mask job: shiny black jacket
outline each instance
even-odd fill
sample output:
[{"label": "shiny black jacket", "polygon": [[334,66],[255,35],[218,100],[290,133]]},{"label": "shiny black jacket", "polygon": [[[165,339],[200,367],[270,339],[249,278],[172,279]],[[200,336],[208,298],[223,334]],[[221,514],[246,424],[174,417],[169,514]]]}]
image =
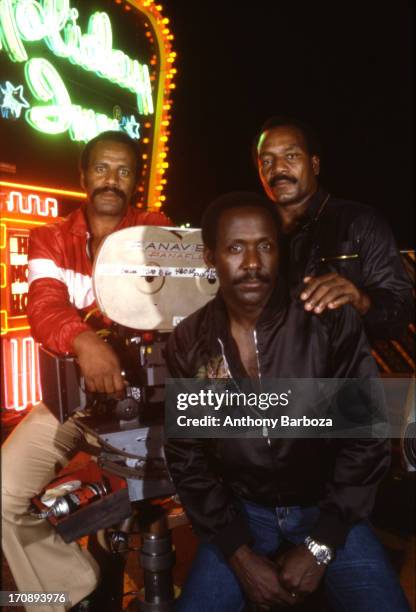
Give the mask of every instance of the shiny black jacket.
[{"label": "shiny black jacket", "polygon": [[309,275],[318,275],[330,272],[337,272],[350,280],[369,295],[372,305],[364,320],[365,328],[370,339],[397,338],[407,325],[414,320],[412,285],[403,265],[392,233],[388,225],[371,207],[355,202],[336,199],[321,189],[312,197],[306,214],[290,237],[290,243],[287,247],[286,260],[281,267],[287,266],[289,280],[291,287],[301,286],[303,277]]},{"label": "shiny black jacket", "polygon": [[[165,449],[169,468],[181,500],[197,534],[204,540],[214,542],[227,557],[252,538],[238,501],[243,498],[266,506],[319,505],[321,512],[319,521],[310,536],[335,548],[342,545],[352,523],[369,516],[377,486],[389,466],[389,446],[385,441],[377,439],[344,440],[300,439],[247,439],[169,439]],[[261,378],[377,378],[377,369],[370,352],[359,316],[350,306],[318,316],[306,312],[299,302],[286,303],[283,290],[275,292],[257,323],[256,334]],[[235,343],[230,334],[226,310],[221,295],[180,323],[169,339],[167,355],[170,372],[173,378],[221,378],[230,375],[236,379],[246,377]],[[368,409],[364,401],[363,410]]]}]

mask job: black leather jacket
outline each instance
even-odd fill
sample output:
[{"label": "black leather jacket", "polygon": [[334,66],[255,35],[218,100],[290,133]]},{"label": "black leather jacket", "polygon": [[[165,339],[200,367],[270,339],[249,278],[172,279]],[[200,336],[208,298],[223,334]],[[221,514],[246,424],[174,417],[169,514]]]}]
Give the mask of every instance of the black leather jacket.
[{"label": "black leather jacket", "polygon": [[392,233],[388,225],[371,207],[354,202],[334,198],[320,188],[311,200],[306,214],[289,238],[291,244],[286,244],[286,260],[281,268],[288,267],[288,276],[291,287],[302,286],[303,277],[309,275],[319,275],[334,271],[346,277],[369,295],[372,305],[364,320],[366,330],[370,339],[397,338],[406,327],[408,323],[413,321],[413,299],[411,282],[404,268]]},{"label": "black leather jacket", "polygon": [[[389,466],[389,446],[384,440],[374,439],[324,441],[320,439],[245,439],[170,439],[166,445],[166,456],[171,474],[182,502],[197,534],[204,540],[214,542],[227,557],[251,539],[250,531],[240,508],[239,500],[243,498],[266,506],[319,505],[321,513],[318,523],[310,536],[335,548],[342,545],[352,523],[369,516],[377,486]],[[283,290],[277,290],[264,310],[256,326],[256,335],[261,378],[377,378],[377,368],[371,355],[359,316],[350,306],[318,316],[307,312],[299,302],[286,303]],[[170,372],[173,378],[221,378],[227,376],[226,363],[233,378],[246,378],[236,346],[230,334],[226,310],[221,295],[180,323],[169,339],[167,355]],[[369,405],[362,399],[362,410],[366,411]]]}]

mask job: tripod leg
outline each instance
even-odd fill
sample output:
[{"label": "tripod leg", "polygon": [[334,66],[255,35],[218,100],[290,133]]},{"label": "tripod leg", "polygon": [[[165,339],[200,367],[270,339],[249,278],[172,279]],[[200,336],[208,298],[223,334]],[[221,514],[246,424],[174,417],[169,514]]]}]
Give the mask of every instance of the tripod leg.
[{"label": "tripod leg", "polygon": [[88,549],[100,565],[101,573],[101,579],[98,587],[94,595],[94,604],[96,604],[98,609],[105,610],[109,612],[119,612],[122,608],[122,598],[124,587],[124,577],[125,559],[122,554],[110,552],[106,540],[106,534],[103,529],[96,534],[89,536]]}]

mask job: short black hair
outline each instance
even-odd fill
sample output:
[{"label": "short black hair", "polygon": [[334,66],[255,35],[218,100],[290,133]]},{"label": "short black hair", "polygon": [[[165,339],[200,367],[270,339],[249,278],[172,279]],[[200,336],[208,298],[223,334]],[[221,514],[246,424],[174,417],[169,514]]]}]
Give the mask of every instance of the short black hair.
[{"label": "short black hair", "polygon": [[275,223],[278,236],[280,235],[280,218],[278,214],[276,205],[265,197],[253,192],[231,192],[220,196],[210,203],[203,215],[201,224],[202,226],[202,237],[204,245],[213,251],[216,246],[217,232],[220,217],[224,211],[235,208],[250,207],[258,208],[267,211],[270,215]]},{"label": "short black hair", "polygon": [[287,116],[277,115],[268,118],[263,124],[253,140],[252,149],[252,153],[254,162],[257,168],[258,151],[257,148],[261,135],[265,132],[272,129],[284,126],[291,126],[297,128],[303,134],[308,152],[311,155],[321,156],[321,144],[318,136],[314,128],[308,124],[300,120]]},{"label": "short black hair", "polygon": [[102,132],[86,143],[81,153],[80,160],[80,170],[85,173],[88,167],[91,151],[96,143],[103,141],[110,141],[122,143],[129,147],[134,154],[136,162],[135,173],[136,180],[138,180],[142,167],[142,163],[141,150],[138,142],[130,137],[125,131],[110,130]]}]

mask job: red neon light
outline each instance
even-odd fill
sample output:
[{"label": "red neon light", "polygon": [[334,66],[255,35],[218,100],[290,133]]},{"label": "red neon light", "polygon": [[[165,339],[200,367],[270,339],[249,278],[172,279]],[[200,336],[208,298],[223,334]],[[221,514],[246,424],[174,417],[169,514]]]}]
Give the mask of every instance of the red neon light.
[{"label": "red neon light", "polygon": [[73,197],[79,199],[86,199],[86,194],[82,192],[78,192],[74,191],[58,189],[50,187],[38,186],[24,184],[4,181],[0,181],[0,186],[8,187],[14,189],[22,189],[28,191],[33,191],[43,193],[53,194],[66,196]]},{"label": "red neon light", "polygon": [[34,221],[36,220],[21,218],[23,219],[15,218],[2,217],[2,221],[7,221],[14,224],[16,223],[21,224],[23,224],[29,228],[30,228],[31,225],[45,225],[45,221]]},{"label": "red neon light", "polygon": [[6,224],[2,223],[0,225],[0,249],[4,249],[6,246],[7,227]]},{"label": "red neon light", "polygon": [[52,217],[54,218],[58,216],[58,202],[55,198],[47,197],[41,199],[38,194],[31,193],[26,196],[19,191],[10,191],[6,204],[8,212],[18,213],[26,215],[31,215],[45,217]]},{"label": "red neon light", "polygon": [[27,408],[28,405],[35,404],[41,400],[41,393],[39,379],[38,345],[30,336],[16,338],[4,339],[2,343],[3,360],[5,408],[18,411]]},{"label": "red neon light", "polygon": [[7,287],[7,268],[5,263],[0,263],[0,288],[2,288],[2,289]]}]

